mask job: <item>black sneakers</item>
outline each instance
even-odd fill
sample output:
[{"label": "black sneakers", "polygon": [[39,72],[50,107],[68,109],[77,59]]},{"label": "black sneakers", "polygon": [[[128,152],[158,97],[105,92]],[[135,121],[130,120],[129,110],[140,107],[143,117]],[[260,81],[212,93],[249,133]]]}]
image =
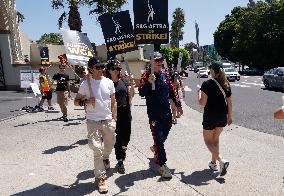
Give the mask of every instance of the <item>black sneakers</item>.
[{"label": "black sneakers", "polygon": [[124,161],[118,161],[117,165],[116,166],[118,173],[123,174],[125,174],[125,168],[123,162]]}]

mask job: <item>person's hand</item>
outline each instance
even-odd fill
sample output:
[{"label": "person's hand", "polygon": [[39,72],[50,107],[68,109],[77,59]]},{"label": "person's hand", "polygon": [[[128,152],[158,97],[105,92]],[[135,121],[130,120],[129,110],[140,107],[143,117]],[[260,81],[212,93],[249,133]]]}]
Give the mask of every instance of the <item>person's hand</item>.
[{"label": "person's hand", "polygon": [[85,100],[85,106],[91,106],[95,104],[95,98],[93,97],[90,98]]},{"label": "person's hand", "polygon": [[183,115],[183,111],[182,107],[177,107],[177,113],[180,113],[178,114]]},{"label": "person's hand", "polygon": [[232,124],[232,116],[230,115],[228,115],[227,122],[228,126]]},{"label": "person's hand", "polygon": [[156,78],[154,74],[150,74],[148,80],[149,83],[154,84],[156,79]]}]

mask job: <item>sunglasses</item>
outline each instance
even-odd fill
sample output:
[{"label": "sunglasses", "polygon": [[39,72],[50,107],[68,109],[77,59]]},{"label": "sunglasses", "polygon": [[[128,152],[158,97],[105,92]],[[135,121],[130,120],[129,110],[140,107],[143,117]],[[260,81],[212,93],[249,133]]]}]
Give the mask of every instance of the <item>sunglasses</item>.
[{"label": "sunglasses", "polygon": [[110,68],[110,70],[115,71],[113,70],[121,71],[121,68],[117,67],[114,67]]},{"label": "sunglasses", "polygon": [[103,65],[101,66],[97,66],[93,67],[97,70],[100,70],[105,68],[105,66]]}]

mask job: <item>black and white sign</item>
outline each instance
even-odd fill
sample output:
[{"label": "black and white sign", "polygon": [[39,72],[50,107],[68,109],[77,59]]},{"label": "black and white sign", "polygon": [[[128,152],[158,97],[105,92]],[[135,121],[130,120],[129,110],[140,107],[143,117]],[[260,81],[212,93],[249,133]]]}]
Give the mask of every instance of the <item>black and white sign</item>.
[{"label": "black and white sign", "polygon": [[21,88],[29,88],[30,86],[31,81],[32,83],[32,70],[20,70],[20,84]]},{"label": "black and white sign", "polygon": [[130,16],[128,11],[124,11],[120,12],[110,14],[108,13],[102,15],[98,18],[100,22],[104,36],[106,45],[107,46],[108,54],[109,57],[114,57],[115,55],[137,50],[137,46],[135,42],[135,38]]},{"label": "black and white sign", "polygon": [[47,46],[40,46],[38,47],[40,51],[41,61],[41,65],[44,66],[48,66],[50,64],[49,61],[49,51]]},{"label": "black and white sign", "polygon": [[82,33],[76,31],[64,29],[61,29],[61,33],[63,37],[64,44],[68,61],[69,64],[82,66],[87,64],[89,59],[90,58],[94,56],[92,46],[88,37]]},{"label": "black and white sign", "polygon": [[134,28],[136,40],[136,44],[167,44],[169,41],[169,34],[168,11],[168,0],[133,0],[134,20]]}]

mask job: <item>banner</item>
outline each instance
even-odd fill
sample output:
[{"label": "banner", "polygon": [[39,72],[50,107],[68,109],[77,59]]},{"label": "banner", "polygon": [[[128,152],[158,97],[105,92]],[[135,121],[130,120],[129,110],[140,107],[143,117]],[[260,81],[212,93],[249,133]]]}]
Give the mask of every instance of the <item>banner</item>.
[{"label": "banner", "polygon": [[68,61],[69,64],[83,66],[87,64],[89,59],[90,58],[94,56],[92,46],[87,36],[77,31],[69,30],[65,29],[61,29],[61,33],[63,37],[64,44]]},{"label": "banner", "polygon": [[44,66],[49,66],[50,62],[49,64],[49,51],[47,46],[40,46],[38,47],[40,51],[41,61],[41,65]]},{"label": "banner", "polygon": [[123,12],[119,12],[110,14],[109,13],[101,15],[98,19],[100,22],[104,36],[109,58],[111,57],[115,57],[115,55],[137,50],[137,46],[135,42],[135,38],[130,16],[128,11],[121,11]]},{"label": "banner", "polygon": [[169,34],[168,11],[168,0],[133,0],[134,22],[134,27],[136,42],[138,44],[167,44],[169,41]]}]

